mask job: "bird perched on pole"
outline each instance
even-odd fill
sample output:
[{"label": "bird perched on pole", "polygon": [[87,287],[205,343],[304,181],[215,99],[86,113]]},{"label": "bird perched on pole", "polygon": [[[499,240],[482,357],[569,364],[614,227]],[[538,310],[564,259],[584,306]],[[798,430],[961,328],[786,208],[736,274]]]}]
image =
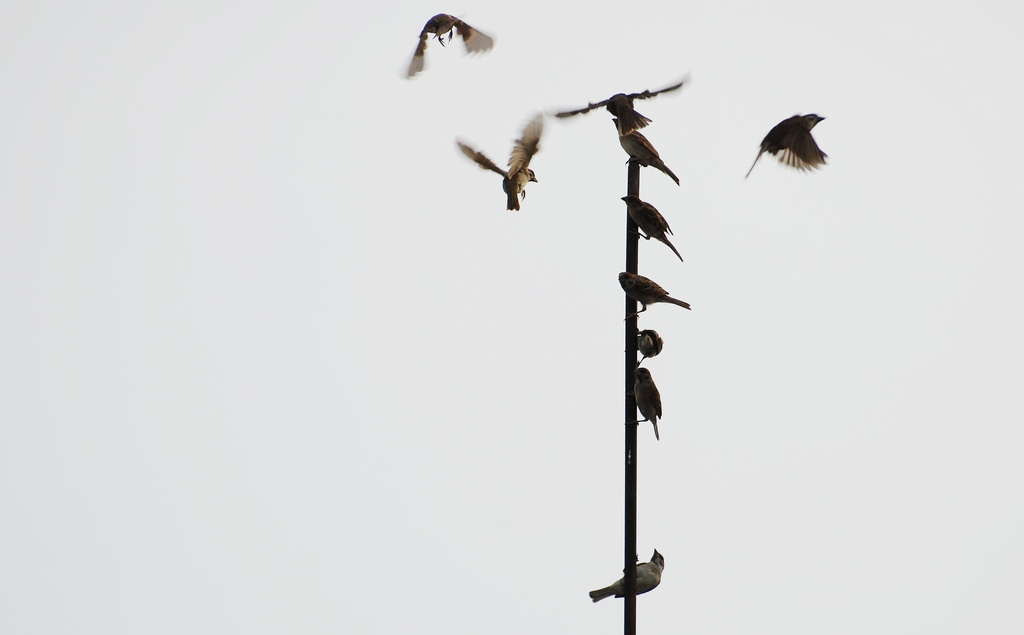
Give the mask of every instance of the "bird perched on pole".
[{"label": "bird perched on pole", "polygon": [[638,332],[637,349],[643,356],[640,362],[641,363],[646,359],[656,357],[663,349],[663,340],[655,330],[650,329],[646,329]]},{"label": "bird perched on pole", "polygon": [[[635,590],[637,595],[649,592],[659,585],[664,567],[664,557],[655,549],[650,562],[636,564],[636,577]],[[621,578],[610,586],[589,592],[591,598],[594,603],[611,596],[618,598],[624,597],[624,578]]]},{"label": "bird perched on pole", "polygon": [[634,100],[651,98],[660,94],[678,89],[685,84],[686,79],[676,84],[653,92],[646,90],[641,93],[625,94],[619,93],[605,100],[595,103],[588,103],[587,107],[576,110],[557,113],[556,117],[563,118],[579,114],[583,114],[603,106],[619,121],[617,125],[620,134],[626,134],[645,127],[652,121],[634,110],[633,105]]},{"label": "bird perched on pole", "polygon": [[781,122],[771,129],[761,143],[760,150],[745,178],[749,175],[762,154],[766,152],[778,158],[780,162],[800,170],[815,169],[825,164],[827,156],[817,145],[811,133],[812,129],[825,118],[814,114],[797,115]]},{"label": "bird perched on pole", "polygon": [[484,155],[461,142],[457,141],[458,146],[464,154],[479,164],[481,168],[493,171],[503,176],[502,187],[507,196],[507,210],[520,210],[520,194],[524,199],[526,195],[525,187],[528,182],[538,182],[533,170],[528,167],[532,158],[539,150],[539,142],[543,127],[543,119],[541,114],[537,114],[525,127],[520,138],[516,141],[508,163],[508,170],[502,170]]},{"label": "bird perched on pole", "polygon": [[627,295],[643,305],[642,309],[635,314],[627,317],[633,317],[647,310],[647,305],[657,303],[671,303],[687,309],[691,309],[690,305],[686,302],[670,297],[667,291],[650,279],[640,275],[627,272],[621,272],[618,277],[621,287]]},{"label": "bird perched on pole", "polygon": [[[620,144],[630,157],[644,166],[654,167],[667,175],[679,186],[680,181],[672,171],[665,165],[657,151],[645,136],[635,130],[626,134],[619,133]],[[613,120],[618,130],[618,119],[613,119]]]},{"label": "bird perched on pole", "polygon": [[424,55],[429,35],[433,33],[435,38],[445,47],[444,35],[448,34],[448,43],[453,38],[453,29],[463,40],[468,53],[485,52],[493,47],[493,39],[487,36],[456,17],[445,14],[437,14],[428,20],[420,34],[419,41],[409,67],[407,77],[410,78],[424,69]]},{"label": "bird perched on pole", "polygon": [[656,440],[660,440],[660,436],[657,421],[662,415],[662,406],[660,393],[649,370],[645,368],[637,368],[634,372],[635,377],[634,394],[637,405],[641,413],[645,417],[643,421],[650,421],[653,425]]},{"label": "bird perched on pole", "polygon": [[683,260],[679,252],[669,240],[665,234],[673,234],[666,220],[654,206],[643,201],[637,196],[628,195],[620,198],[626,203],[629,215],[637,225],[644,233],[643,237],[647,240],[654,238],[666,245],[673,251],[682,262]]}]

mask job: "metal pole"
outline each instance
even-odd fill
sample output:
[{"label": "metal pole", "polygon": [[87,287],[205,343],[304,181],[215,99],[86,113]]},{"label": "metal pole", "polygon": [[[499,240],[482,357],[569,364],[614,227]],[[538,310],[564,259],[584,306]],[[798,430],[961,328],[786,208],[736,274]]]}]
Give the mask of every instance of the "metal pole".
[{"label": "metal pole", "polygon": [[[636,575],[637,553],[636,540],[637,518],[637,406],[633,391],[635,380],[634,373],[637,363],[637,301],[625,295],[625,316],[633,315],[625,321],[625,450],[625,502],[624,525],[624,635],[636,635]],[[626,213],[626,271],[638,274],[638,256],[639,234],[637,225]],[[636,161],[630,160],[628,166],[627,195],[639,196],[640,166]]]}]

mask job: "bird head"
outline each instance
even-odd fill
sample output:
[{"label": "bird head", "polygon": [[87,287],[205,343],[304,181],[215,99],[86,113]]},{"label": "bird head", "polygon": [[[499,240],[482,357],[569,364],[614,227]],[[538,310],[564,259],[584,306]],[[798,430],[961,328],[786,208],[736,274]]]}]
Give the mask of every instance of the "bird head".
[{"label": "bird head", "polygon": [[640,382],[651,380],[651,375],[650,371],[645,368],[637,368],[634,372],[636,380]]},{"label": "bird head", "polygon": [[621,286],[626,287],[632,287],[634,284],[634,280],[628,272],[621,272],[618,277]]},{"label": "bird head", "polygon": [[808,130],[812,129],[816,124],[825,119],[824,117],[819,116],[815,114],[807,114],[803,118],[807,126]]},{"label": "bird head", "polygon": [[527,172],[529,176],[529,181],[534,182],[538,182],[538,181],[535,174],[533,170],[528,168]]},{"label": "bird head", "polygon": [[651,558],[651,562],[655,564],[660,568],[664,569],[664,563],[665,561],[663,556],[655,548],[655,550]]},{"label": "bird head", "polygon": [[630,207],[639,206],[642,204],[642,200],[638,196],[628,195],[620,198]]}]

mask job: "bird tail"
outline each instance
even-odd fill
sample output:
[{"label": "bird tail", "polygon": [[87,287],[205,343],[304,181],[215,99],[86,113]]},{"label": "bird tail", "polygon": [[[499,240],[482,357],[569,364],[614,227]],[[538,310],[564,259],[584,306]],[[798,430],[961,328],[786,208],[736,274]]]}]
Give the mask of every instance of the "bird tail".
[{"label": "bird tail", "polygon": [[518,211],[521,209],[519,199],[513,187],[508,189],[510,190],[507,193],[507,210],[513,210]]},{"label": "bird tail", "polygon": [[656,419],[652,419],[653,429],[654,427],[654,432],[656,436],[656,440],[660,440],[660,436],[657,421]]},{"label": "bird tail", "polygon": [[753,167],[754,167],[763,153],[763,149],[761,152],[759,152],[753,163],[744,178],[747,178],[752,171]]},{"label": "bird tail", "polygon": [[661,171],[671,178],[677,185],[680,185],[680,182],[677,176],[666,166],[662,160],[658,159],[656,161],[651,163],[651,166]]},{"label": "bird tail", "polygon": [[624,135],[643,128],[647,126],[651,121],[650,119],[633,110],[624,111],[619,109],[617,125],[618,125],[620,135]]},{"label": "bird tail", "polygon": [[691,307],[689,303],[673,298],[669,296],[665,296],[662,301],[671,303],[682,307],[689,310]]},{"label": "bird tail", "polygon": [[682,262],[684,261],[681,255],[671,242],[670,242],[666,236],[662,241],[665,244],[670,247],[680,260]]},{"label": "bird tail", "polygon": [[611,586],[589,592],[589,595],[593,602],[595,603],[606,598],[611,597],[615,594],[614,584],[613,586]]}]

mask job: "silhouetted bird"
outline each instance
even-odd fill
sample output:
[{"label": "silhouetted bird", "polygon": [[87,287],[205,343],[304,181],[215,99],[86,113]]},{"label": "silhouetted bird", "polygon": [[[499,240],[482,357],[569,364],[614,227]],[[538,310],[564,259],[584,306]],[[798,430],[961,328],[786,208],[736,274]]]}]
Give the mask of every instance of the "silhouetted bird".
[{"label": "silhouetted bird", "polygon": [[635,314],[627,317],[633,317],[647,310],[647,305],[657,303],[671,303],[687,309],[691,308],[689,304],[683,301],[670,297],[667,291],[650,279],[640,275],[627,272],[621,272],[618,278],[621,286],[626,294],[641,304],[643,308]]},{"label": "silhouetted bird", "polygon": [[634,370],[635,376],[634,394],[637,406],[645,418],[644,421],[650,421],[653,425],[655,435],[657,440],[661,440],[657,424],[658,418],[662,417],[662,406],[660,394],[649,370],[645,368],[638,368]]},{"label": "silhouetted bird", "polygon": [[443,47],[446,43],[442,38],[447,33],[449,43],[453,36],[454,29],[463,39],[467,52],[472,53],[487,51],[493,47],[493,40],[459,19],[446,14],[437,14],[428,20],[420,34],[419,41],[408,70],[407,77],[411,77],[424,69],[424,55],[429,35],[433,34]]},{"label": "silhouetted bird", "polygon": [[556,117],[562,118],[585,113],[603,106],[617,119],[620,134],[625,134],[646,127],[651,120],[633,109],[633,100],[650,98],[659,94],[675,90],[681,87],[686,80],[654,92],[646,90],[641,93],[625,94],[617,94],[605,100],[595,103],[588,103],[587,107],[576,110],[557,113]]},{"label": "silhouetted bird", "polygon": [[786,119],[772,128],[761,143],[760,150],[745,178],[749,175],[762,154],[766,152],[772,155],[776,155],[780,162],[800,170],[815,169],[826,163],[827,155],[819,149],[811,133],[815,125],[825,119],[815,114],[799,115]]},{"label": "silhouetted bird", "polygon": [[621,198],[627,205],[629,215],[644,233],[643,237],[647,240],[654,238],[668,246],[682,262],[682,258],[678,251],[665,235],[673,233],[666,220],[654,206],[641,200],[639,197],[629,195]]},{"label": "silhouetted bird", "polygon": [[637,349],[642,355],[641,363],[646,359],[656,357],[663,349],[663,340],[655,330],[649,329],[645,329],[638,333]]},{"label": "silhouetted bird", "polygon": [[[659,585],[664,566],[664,557],[655,549],[650,562],[636,564],[636,577],[635,590],[637,595],[650,591]],[[597,602],[608,597],[615,597],[619,598],[624,596],[624,577],[607,587],[590,592],[589,594],[593,602]]]},{"label": "silhouetted bird", "polygon": [[[673,172],[665,165],[657,151],[641,133],[634,131],[627,134],[619,134],[620,144],[630,157],[640,163],[640,165],[654,167],[670,177],[679,185],[679,180]],[[613,119],[618,129],[618,119]]]},{"label": "silhouetted bird", "polygon": [[502,188],[507,195],[507,210],[520,210],[519,195],[525,198],[525,187],[528,182],[537,182],[534,171],[528,167],[532,158],[539,150],[539,142],[543,127],[543,120],[542,115],[538,114],[527,124],[520,138],[516,141],[508,163],[508,171],[502,170],[483,154],[457,140],[457,144],[464,154],[479,164],[481,168],[493,171],[503,176]]}]

